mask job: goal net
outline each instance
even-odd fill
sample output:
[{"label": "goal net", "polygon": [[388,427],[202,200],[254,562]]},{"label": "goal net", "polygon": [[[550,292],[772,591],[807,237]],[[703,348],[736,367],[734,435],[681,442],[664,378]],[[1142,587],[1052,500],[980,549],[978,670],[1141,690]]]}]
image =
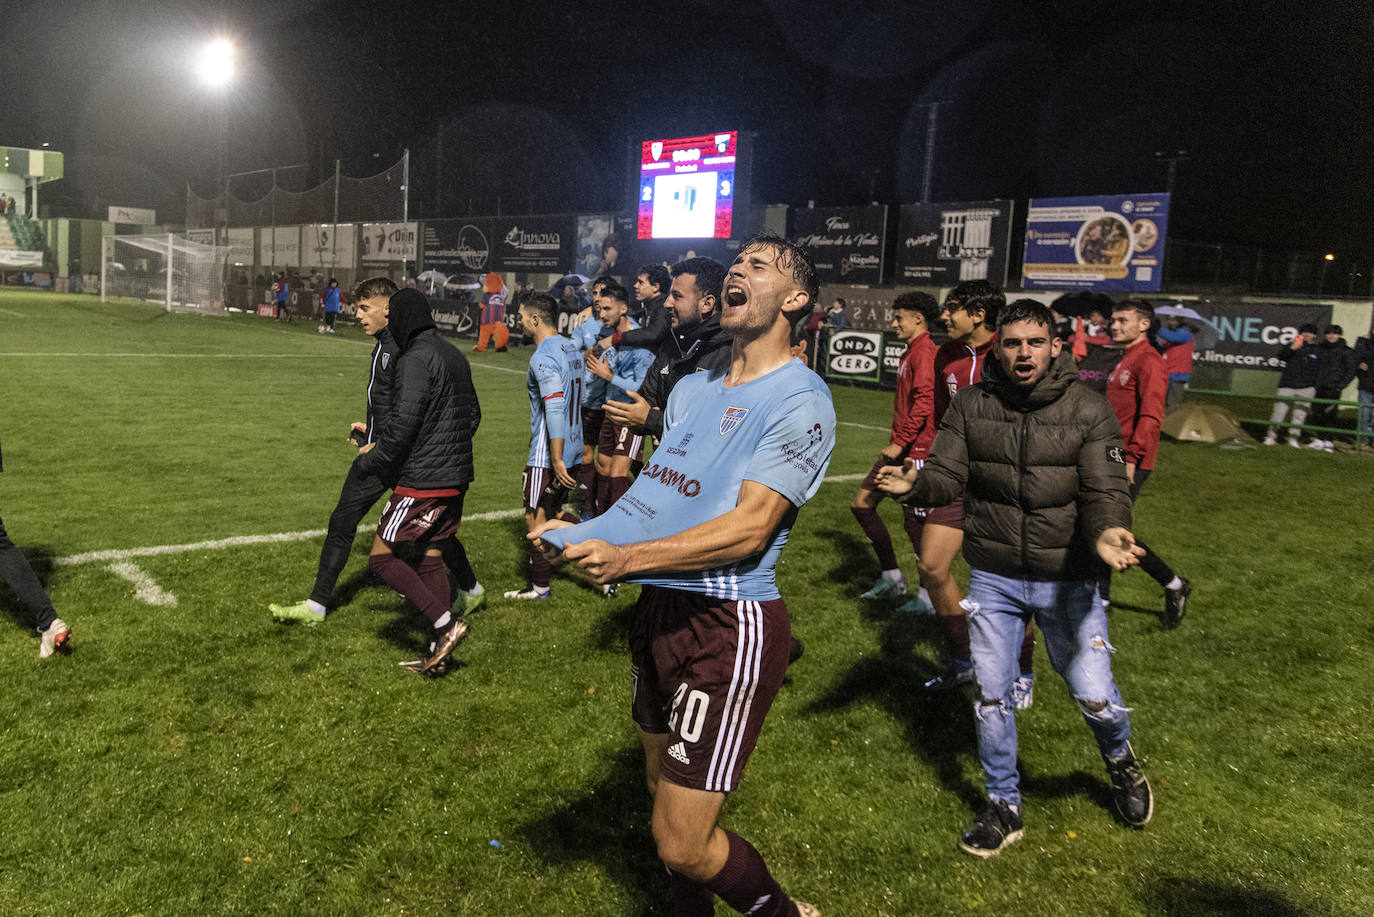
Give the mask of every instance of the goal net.
[{"label": "goal net", "polygon": [[228,247],[207,244],[171,234],[138,236],[115,236],[104,239],[101,273],[101,298],[128,297],[160,304],[170,311],[184,311],[218,313],[224,311],[224,278]]}]

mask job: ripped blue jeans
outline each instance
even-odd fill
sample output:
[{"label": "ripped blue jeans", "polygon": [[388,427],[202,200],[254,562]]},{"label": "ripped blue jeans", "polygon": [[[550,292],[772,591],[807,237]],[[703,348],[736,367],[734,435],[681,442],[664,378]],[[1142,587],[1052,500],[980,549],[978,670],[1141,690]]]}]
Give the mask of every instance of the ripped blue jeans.
[{"label": "ripped blue jeans", "polygon": [[[1099,601],[1095,581],[1048,582],[1010,578],[974,569],[971,574],[968,598],[963,602],[969,617],[971,651],[978,691],[974,706],[980,761],[985,771],[987,795],[1019,807],[1020,801],[1015,713],[1010,697],[1014,680],[1020,675],[1018,660],[1026,626],[1032,615],[1041,629],[1051,665],[1066,680],[1103,755],[1114,759],[1125,752],[1130,735],[1129,715],[1112,677],[1106,614]],[[1084,705],[1096,706],[1105,701],[1105,706],[1095,711]]]}]

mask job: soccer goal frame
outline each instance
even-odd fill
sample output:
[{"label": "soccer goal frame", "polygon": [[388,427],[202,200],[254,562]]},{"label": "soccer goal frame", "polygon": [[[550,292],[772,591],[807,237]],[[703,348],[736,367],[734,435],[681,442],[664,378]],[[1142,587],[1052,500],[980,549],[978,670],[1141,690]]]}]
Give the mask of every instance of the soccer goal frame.
[{"label": "soccer goal frame", "polygon": [[112,296],[123,296],[161,304],[168,311],[224,313],[224,281],[228,247],[206,244],[173,234],[105,237],[102,241],[100,286],[102,303]]}]

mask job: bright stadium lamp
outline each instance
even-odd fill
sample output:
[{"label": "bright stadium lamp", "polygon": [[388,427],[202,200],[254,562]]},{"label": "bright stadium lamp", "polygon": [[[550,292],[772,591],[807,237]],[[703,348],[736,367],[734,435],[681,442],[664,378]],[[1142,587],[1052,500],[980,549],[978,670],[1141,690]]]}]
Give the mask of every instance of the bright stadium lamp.
[{"label": "bright stadium lamp", "polygon": [[218,89],[225,87],[232,81],[235,69],[235,50],[233,44],[226,39],[217,39],[206,46],[196,61],[196,69],[202,81],[208,86]]}]

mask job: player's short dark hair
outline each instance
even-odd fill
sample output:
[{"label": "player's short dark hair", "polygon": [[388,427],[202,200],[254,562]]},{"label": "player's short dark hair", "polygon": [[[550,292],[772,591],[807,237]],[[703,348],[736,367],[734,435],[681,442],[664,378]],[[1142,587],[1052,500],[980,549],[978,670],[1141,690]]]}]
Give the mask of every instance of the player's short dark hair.
[{"label": "player's short dark hair", "polygon": [[922,315],[928,325],[933,324],[939,316],[940,308],[933,296],[924,292],[912,291],[898,296],[893,302],[891,308],[895,311],[899,310],[917,312]]},{"label": "player's short dark hair", "polygon": [[1052,333],[1054,326],[1053,314],[1049,307],[1038,301],[1028,298],[1022,298],[1013,301],[998,310],[998,322],[997,326],[999,333],[1005,326],[1018,322],[1028,320],[1047,327]]},{"label": "player's short dark hair", "polygon": [[1153,305],[1142,299],[1127,298],[1111,307],[1113,312],[1126,311],[1133,311],[1153,324],[1155,320],[1155,311]]},{"label": "player's short dark hair", "polygon": [[589,286],[593,292],[599,287],[604,287],[613,284],[619,284],[615,276],[608,274],[603,274],[592,280]]},{"label": "player's short dark hair", "polygon": [[[778,268],[785,275],[790,275],[791,280],[809,296],[809,302],[813,308],[820,298],[819,280],[809,251],[801,245],[778,235],[764,232],[756,235],[744,241],[739,249],[741,253],[753,247],[765,247],[773,250]],[[804,315],[809,314],[809,310],[798,310]]]},{"label": "player's short dark hair", "polygon": [[1303,323],[1298,329],[1299,334],[1308,333],[1316,334],[1318,330],[1315,324],[1309,322],[1307,323]]},{"label": "player's short dark hair", "polygon": [[525,293],[520,299],[518,308],[523,309],[539,318],[543,323],[553,327],[557,327],[557,316],[559,312],[558,302],[549,294],[540,292]]},{"label": "player's short dark hair", "polygon": [[666,294],[671,284],[671,279],[668,269],[661,264],[654,263],[641,266],[636,272],[636,276],[644,275],[649,284],[657,286],[660,294]]},{"label": "player's short dark hair", "polygon": [[999,327],[999,312],[1006,304],[1005,296],[1001,289],[985,280],[964,281],[953,288],[945,300],[945,307],[951,309],[961,309],[969,314],[981,310],[983,314],[983,326],[988,327]]},{"label": "player's short dark hair", "polygon": [[1336,324],[1330,324],[1324,329],[1324,334],[1330,334],[1343,335],[1343,330],[1341,326]]},{"label": "player's short dark hair", "polygon": [[711,295],[716,297],[718,304],[722,293],[726,269],[724,265],[712,258],[703,256],[698,256],[683,260],[672,267],[670,273],[673,280],[684,274],[693,276],[693,282],[699,296]]},{"label": "player's short dark hair", "polygon": [[623,303],[629,303],[629,294],[625,287],[615,281],[611,281],[603,286],[601,293],[602,297],[609,297]]},{"label": "player's short dark hair", "polygon": [[360,281],[354,288],[353,297],[355,303],[364,299],[384,297],[388,299],[398,291],[398,286],[389,277],[379,276]]}]

